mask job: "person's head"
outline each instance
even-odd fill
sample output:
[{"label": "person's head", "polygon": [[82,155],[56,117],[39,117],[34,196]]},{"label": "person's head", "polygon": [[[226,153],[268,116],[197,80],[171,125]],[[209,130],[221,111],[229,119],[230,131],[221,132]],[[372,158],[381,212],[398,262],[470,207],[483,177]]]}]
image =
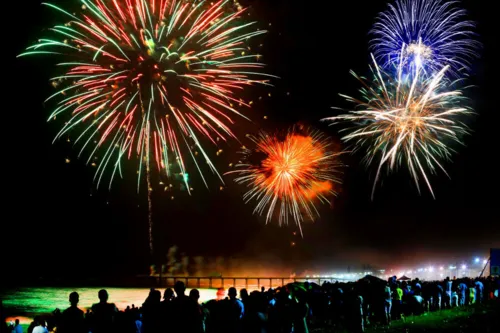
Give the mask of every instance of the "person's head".
[{"label": "person's head", "polygon": [[16,326],[19,325],[19,319],[16,318],[15,320],[15,324]]},{"label": "person's head", "polygon": [[178,297],[180,296],[184,296],[185,294],[185,290],[186,288],[184,282],[180,281],[177,281],[174,286],[175,293],[176,293]]},{"label": "person's head", "polygon": [[109,296],[106,290],[105,289],[101,289],[98,293],[98,297],[101,302],[107,302]]},{"label": "person's head", "polygon": [[158,290],[152,290],[150,293],[150,301],[153,303],[159,303],[161,300],[161,292]]},{"label": "person's head", "polygon": [[172,289],[171,288],[167,288],[164,293],[163,299],[168,300],[172,299],[174,297],[174,293]]},{"label": "person's head", "polygon": [[198,302],[199,298],[200,298],[200,294],[198,290],[196,289],[191,289],[189,295],[190,298],[196,302]]},{"label": "person's head", "polygon": [[45,326],[45,322],[40,316],[36,316],[34,319],[35,326]]},{"label": "person's head", "polygon": [[153,294],[155,290],[155,288],[150,288],[149,295],[149,296],[153,295]]},{"label": "person's head", "polygon": [[79,294],[76,292],[71,292],[69,296],[69,301],[72,306],[77,306],[77,305],[79,301]]},{"label": "person's head", "polygon": [[450,281],[450,279],[448,275],[445,279],[446,282]]},{"label": "person's head", "polygon": [[240,292],[240,298],[243,299],[248,298],[249,295],[247,289],[241,289]]},{"label": "person's head", "polygon": [[232,287],[228,289],[228,295],[230,299],[232,299],[236,298],[237,294],[236,288]]}]

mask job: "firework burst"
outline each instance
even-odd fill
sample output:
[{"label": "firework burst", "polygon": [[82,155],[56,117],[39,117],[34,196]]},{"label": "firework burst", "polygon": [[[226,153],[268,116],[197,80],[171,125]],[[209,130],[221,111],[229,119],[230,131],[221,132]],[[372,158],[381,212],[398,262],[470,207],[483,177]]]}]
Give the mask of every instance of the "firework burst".
[{"label": "firework burst", "polygon": [[353,144],[354,150],[366,149],[365,159],[368,164],[379,163],[372,191],[372,200],[381,170],[385,165],[391,172],[398,165],[406,163],[420,193],[419,181],[422,177],[434,198],[434,194],[427,173],[433,173],[439,168],[447,175],[441,161],[449,159],[453,151],[447,144],[451,142],[461,143],[461,136],[467,133],[467,128],[459,119],[473,111],[463,105],[465,98],[459,90],[451,90],[453,82],[443,79],[448,65],[433,75],[422,78],[419,71],[411,78],[403,76],[401,65],[395,80],[391,75],[381,70],[372,55],[374,66],[372,72],[374,77],[371,82],[352,73],[364,85],[360,91],[363,96],[362,100],[343,95],[340,95],[356,105],[356,110],[349,110],[349,113],[326,119],[334,123],[347,122],[354,125],[342,139]]},{"label": "firework burst", "polygon": [[327,196],[335,195],[334,183],[340,183],[336,175],[341,164],[338,160],[339,153],[332,151],[332,143],[323,134],[302,127],[298,129],[294,127],[283,137],[279,135],[272,136],[262,132],[257,137],[249,136],[255,145],[255,149],[245,148],[242,152],[244,158],[235,166],[236,170],[227,173],[237,175],[235,182],[246,186],[250,189],[243,195],[246,202],[257,201],[254,213],[262,214],[266,210],[266,223],[271,220],[275,211],[279,214],[279,224],[288,224],[289,217],[292,217],[299,227],[304,220],[304,215],[314,220],[319,214],[315,206],[316,202],[328,202]]},{"label": "firework burst", "polygon": [[[55,139],[77,132],[74,144],[81,144],[81,152],[92,146],[88,162],[94,162],[93,157],[101,154],[95,177],[98,187],[106,170],[110,170],[110,187],[115,175],[122,175],[122,160],[138,158],[138,190],[144,170],[149,178],[149,169],[154,168],[168,176],[173,172],[186,175],[186,158],[191,156],[206,185],[201,169],[205,163],[222,180],[201,143],[202,138],[215,144],[236,137],[231,130],[232,116],[243,116],[235,107],[249,105],[236,96],[242,89],[255,83],[268,84],[269,75],[258,72],[264,65],[258,62],[258,55],[249,54],[248,40],[265,32],[254,27],[254,22],[245,22],[240,18],[246,10],[227,0],[213,3],[191,0],[82,0],[82,12],[74,15],[51,4],[46,5],[65,15],[70,20],[65,24],[57,25],[50,29],[53,37],[41,39],[19,56],[46,54],[60,56],[65,60],[57,66],[66,69],[63,75],[52,78],[52,83],[59,90],[47,100],[59,98],[58,104],[48,120],[67,115],[67,120]],[[182,177],[188,190],[187,177]],[[150,191],[150,181],[148,177],[148,191]]]},{"label": "firework burst", "polygon": [[390,4],[388,10],[380,14],[370,34],[374,36],[370,43],[370,48],[379,62],[385,67],[401,63],[409,67],[412,73],[419,67],[423,68],[425,73],[432,73],[437,72],[447,65],[451,66],[447,73],[457,78],[460,71],[469,69],[470,60],[477,56],[476,50],[481,44],[474,40],[474,23],[465,19],[466,14],[465,10],[456,7],[456,1],[431,0],[396,0],[394,4]]}]

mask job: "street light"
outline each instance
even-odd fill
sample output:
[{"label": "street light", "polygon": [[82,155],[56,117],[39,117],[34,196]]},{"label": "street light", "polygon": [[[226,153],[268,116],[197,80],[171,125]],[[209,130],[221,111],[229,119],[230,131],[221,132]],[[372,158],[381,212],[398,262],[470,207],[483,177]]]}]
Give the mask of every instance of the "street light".
[{"label": "street light", "polygon": [[480,260],[477,256],[475,259],[475,263],[479,263],[480,261]]},{"label": "street light", "polygon": [[461,266],[462,270],[465,270],[467,267],[465,264]]},{"label": "street light", "polygon": [[487,259],[484,259],[483,261],[483,265],[486,265],[487,261]]}]

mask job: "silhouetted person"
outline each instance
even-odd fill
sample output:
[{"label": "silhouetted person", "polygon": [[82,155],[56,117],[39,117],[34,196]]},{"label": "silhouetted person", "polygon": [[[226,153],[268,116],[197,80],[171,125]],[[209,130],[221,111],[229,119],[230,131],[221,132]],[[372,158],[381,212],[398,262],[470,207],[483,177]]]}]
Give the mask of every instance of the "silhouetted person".
[{"label": "silhouetted person", "polygon": [[45,321],[40,318],[39,317],[37,323],[36,321],[36,325],[33,329],[32,333],[49,333],[49,332],[45,325]]},{"label": "silhouetted person", "polygon": [[152,289],[148,297],[144,303],[142,307],[143,320],[143,333],[154,333],[162,331],[161,323],[162,325],[161,309],[161,292],[157,290]]},{"label": "silhouetted person", "polygon": [[33,320],[30,324],[27,330],[28,333],[32,333],[35,327],[37,326],[40,319],[39,316],[35,316]]},{"label": "silhouetted person", "polygon": [[466,296],[468,289],[467,285],[465,283],[461,282],[458,287],[459,301],[459,306],[464,306],[466,303]]},{"label": "silhouetted person", "polygon": [[469,300],[468,304],[470,305],[475,304],[476,300],[476,291],[474,282],[471,281],[469,284]]},{"label": "silhouetted person", "polygon": [[433,295],[434,309],[439,310],[441,310],[442,302],[442,296],[444,292],[443,287],[438,283],[436,283],[433,289]]},{"label": "silhouetted person", "polygon": [[174,296],[174,292],[171,288],[167,288],[164,293],[163,300],[163,302],[171,301],[175,298]]},{"label": "silhouetted person", "polygon": [[477,278],[475,282],[476,294],[476,302],[480,304],[481,304],[483,300],[484,286],[482,282],[478,279]]},{"label": "silhouetted person", "polygon": [[245,304],[246,300],[247,302],[248,300],[249,295],[247,289],[241,289],[240,292],[240,297],[241,301]]},{"label": "silhouetted person", "polygon": [[237,333],[241,332],[242,328],[242,320],[244,313],[244,306],[240,299],[236,299],[237,293],[236,288],[232,287],[228,289],[228,296],[229,298],[223,301],[223,315],[225,319],[223,325],[226,332]]},{"label": "silhouetted person", "polygon": [[98,295],[100,302],[92,305],[92,316],[93,322],[92,324],[93,328],[92,333],[108,333],[112,332],[114,319],[117,312],[118,311],[114,303],[108,303],[107,301],[109,296],[106,290],[103,289],[98,292]]},{"label": "silhouetted person", "polygon": [[198,302],[200,297],[200,292],[196,289],[192,289],[190,292],[189,297],[193,302],[193,332],[199,333],[203,333],[204,331],[204,323],[203,312],[201,307]]},{"label": "silhouetted person", "polygon": [[351,286],[350,291],[346,296],[346,319],[348,327],[348,331],[354,333],[359,333],[364,332],[363,298],[360,294],[358,290]]},{"label": "silhouetted person", "polygon": [[174,286],[174,290],[177,296],[172,302],[172,333],[186,333],[195,331],[196,311],[196,307],[195,303],[192,299],[185,295],[185,284],[181,281],[177,281]]},{"label": "silhouetted person", "polygon": [[306,303],[305,298],[306,294],[298,292],[292,292],[291,295],[292,299],[291,304],[291,309],[294,333],[309,333],[307,322],[307,317],[309,310],[309,305]]},{"label": "silhouetted person", "polygon": [[[161,305],[162,321],[164,326],[169,327],[172,325],[173,313],[173,300],[175,299],[173,290],[171,288],[167,288],[164,293],[163,298],[163,302],[162,300]],[[170,329],[167,329],[166,332],[170,332]]]},{"label": "silhouetted person", "polygon": [[62,312],[61,318],[60,327],[58,327],[58,333],[78,333],[85,332],[84,325],[84,312],[77,307],[79,300],[79,295],[76,291],[69,294],[69,301],[71,306]]},{"label": "silhouetted person", "polygon": [[392,294],[389,283],[387,283],[384,287],[383,291],[384,297],[384,306],[385,322],[388,326],[390,324],[391,320],[392,300]]},{"label": "silhouetted person", "polygon": [[449,277],[446,277],[444,284],[445,288],[445,303],[447,307],[447,308],[451,308],[451,303],[452,287],[453,283],[450,279]]},{"label": "silhouetted person", "polygon": [[23,333],[23,331],[22,327],[19,322],[19,319],[15,319],[15,323],[13,332],[16,333]]},{"label": "silhouetted person", "polygon": [[[400,319],[401,318],[402,310],[402,303],[403,291],[400,286],[399,283],[396,283],[395,289],[393,292],[393,311],[396,319]],[[431,294],[433,290],[431,288]]]},{"label": "silhouetted person", "polygon": [[432,290],[433,287],[431,283],[425,282],[422,285],[422,295],[424,299],[425,309],[425,311],[429,312],[433,303],[433,299]]}]

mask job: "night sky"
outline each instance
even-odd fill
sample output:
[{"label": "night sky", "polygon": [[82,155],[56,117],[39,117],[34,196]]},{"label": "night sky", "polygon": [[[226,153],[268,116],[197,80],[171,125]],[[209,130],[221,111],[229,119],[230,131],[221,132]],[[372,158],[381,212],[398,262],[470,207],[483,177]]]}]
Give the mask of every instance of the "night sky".
[{"label": "night sky", "polygon": [[[498,128],[499,121],[498,96],[498,36],[494,37],[498,27],[488,1],[461,1],[477,27],[483,47],[480,59],[476,60],[468,83],[474,86],[466,91],[477,114],[468,120],[473,134],[465,138],[466,147],[458,147],[452,162],[444,164],[452,179],[441,173],[431,176],[436,200],[424,188],[420,196],[405,167],[382,180],[372,203],[370,196],[375,171],[361,164],[361,154],[345,155],[342,160],[346,165],[338,196],[330,206],[321,207],[322,217],[314,223],[304,225],[304,238],[293,236],[294,226],[280,228],[275,225],[264,225],[264,219],[252,215],[252,206],[244,204],[241,198],[243,190],[226,177],[226,186],[222,192],[214,177],[210,177],[210,189],[205,189],[195,172],[190,173],[195,191],[190,198],[185,191],[163,192],[163,186],[154,187],[153,206],[155,244],[158,256],[174,243],[189,255],[250,257],[278,265],[295,265],[299,270],[309,267],[342,267],[365,264],[383,265],[402,262],[417,263],[487,254],[490,247],[500,247],[500,229],[498,225]],[[116,179],[110,192],[105,185],[97,191],[93,182],[94,168],[85,165],[86,158],[77,159],[78,150],[64,140],[51,143],[63,120],[45,122],[52,108],[42,102],[54,91],[48,80],[55,73],[54,60],[47,57],[14,58],[43,34],[39,32],[64,18],[40,5],[41,0],[15,1],[16,9],[9,11],[15,18],[6,34],[14,39],[15,47],[4,44],[4,48],[16,52],[4,64],[4,82],[8,88],[4,93],[3,121],[4,209],[2,221],[2,264],[32,276],[71,273],[86,275],[135,273],[144,272],[151,261],[148,251],[146,186],[137,195],[135,165],[132,161],[124,179]],[[338,93],[356,96],[359,83],[349,73],[350,68],[361,74],[368,74],[368,33],[377,13],[385,9],[387,1],[325,1],[247,0],[240,3],[252,5],[251,15],[268,34],[255,44],[267,65],[266,72],[279,76],[273,83],[276,87],[249,89],[244,96],[248,100],[254,100],[253,108],[245,111],[255,124],[238,119],[237,134],[246,145],[245,133],[255,133],[260,127],[269,131],[280,130],[298,122],[323,130],[340,146],[336,127],[329,127],[319,119],[336,114],[330,107],[349,107]],[[221,173],[228,171],[228,163],[237,161],[237,151],[242,144],[233,142],[221,147],[225,153],[213,159]],[[69,1],[52,1],[67,7]]]}]

